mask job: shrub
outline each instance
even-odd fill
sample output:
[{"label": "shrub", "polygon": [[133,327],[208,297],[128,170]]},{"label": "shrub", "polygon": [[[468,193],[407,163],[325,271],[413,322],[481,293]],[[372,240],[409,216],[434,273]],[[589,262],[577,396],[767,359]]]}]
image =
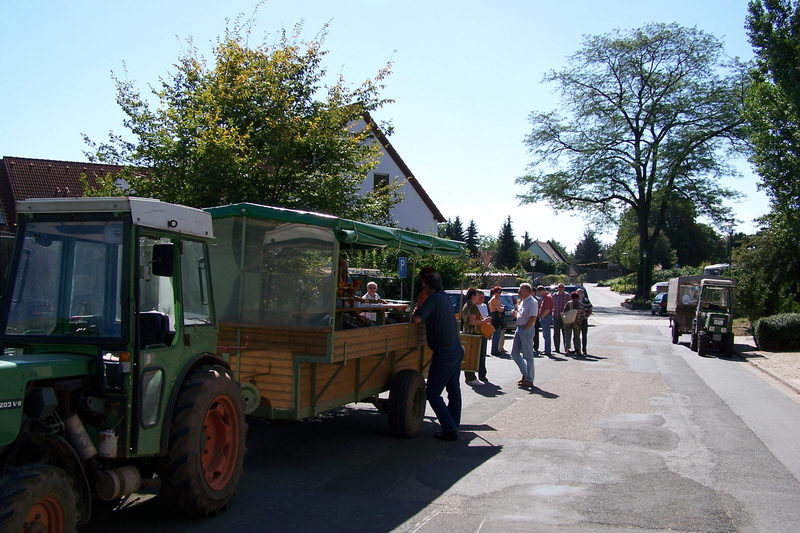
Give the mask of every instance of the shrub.
[{"label": "shrub", "polygon": [[788,351],[800,349],[800,313],[784,313],[762,318],[756,321],[754,327],[755,334],[758,340],[759,347],[765,350],[772,351]]}]

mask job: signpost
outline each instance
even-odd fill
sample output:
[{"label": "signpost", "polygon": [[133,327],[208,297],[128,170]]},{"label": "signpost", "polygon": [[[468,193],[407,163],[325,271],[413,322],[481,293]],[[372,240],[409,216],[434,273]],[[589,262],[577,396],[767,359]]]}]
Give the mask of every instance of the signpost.
[{"label": "signpost", "polygon": [[407,257],[398,257],[398,276],[400,279],[400,298],[402,301],[403,295],[403,286],[404,280],[407,276],[408,265],[408,261]]}]

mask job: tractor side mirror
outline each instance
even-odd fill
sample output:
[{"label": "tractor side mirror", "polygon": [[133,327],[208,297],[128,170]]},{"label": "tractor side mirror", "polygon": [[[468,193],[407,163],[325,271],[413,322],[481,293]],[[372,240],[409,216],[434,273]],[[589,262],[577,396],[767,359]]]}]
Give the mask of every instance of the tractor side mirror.
[{"label": "tractor side mirror", "polygon": [[152,266],[152,273],[155,275],[165,277],[172,277],[174,274],[174,243],[157,243],[153,245]]}]

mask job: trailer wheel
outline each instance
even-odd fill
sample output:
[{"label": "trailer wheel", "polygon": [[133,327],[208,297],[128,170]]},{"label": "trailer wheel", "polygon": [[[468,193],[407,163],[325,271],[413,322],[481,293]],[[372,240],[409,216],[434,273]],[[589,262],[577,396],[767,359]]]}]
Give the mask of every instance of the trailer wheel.
[{"label": "trailer wheel", "polygon": [[225,508],[233,496],[242,471],[245,448],[246,423],[239,387],[228,370],[214,366],[204,366],[190,374],[182,386],[177,400],[171,428],[168,455],[161,461],[159,472],[162,482],[161,497],[184,514],[190,516],[206,516],[214,514]]},{"label": "trailer wheel", "polygon": [[705,357],[708,351],[709,339],[707,334],[700,334],[698,339],[697,350],[698,356]]},{"label": "trailer wheel", "polygon": [[673,344],[678,344],[680,335],[680,332],[678,326],[674,321],[671,325],[672,343]]},{"label": "trailer wheel", "polygon": [[421,373],[411,369],[405,369],[397,373],[393,378],[388,401],[388,422],[391,432],[395,435],[402,438],[410,438],[416,436],[421,431],[426,405],[425,382]]},{"label": "trailer wheel", "polygon": [[33,464],[9,470],[4,481],[0,481],[0,531],[58,533],[75,532],[77,524],[77,497],[74,483],[62,469],[44,464]]}]

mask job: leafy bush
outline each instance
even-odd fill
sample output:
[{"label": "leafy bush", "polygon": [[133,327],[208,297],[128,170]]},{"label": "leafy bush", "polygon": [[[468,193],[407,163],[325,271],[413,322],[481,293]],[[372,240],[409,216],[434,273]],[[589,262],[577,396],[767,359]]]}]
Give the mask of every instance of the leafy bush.
[{"label": "leafy bush", "polygon": [[563,274],[552,274],[550,275],[546,275],[539,278],[538,282],[543,285],[555,285],[560,283],[569,284],[569,281],[567,276]]},{"label": "leafy bush", "polygon": [[788,351],[800,349],[800,313],[785,313],[762,318],[755,322],[754,329],[758,342],[760,348],[770,351]]}]

